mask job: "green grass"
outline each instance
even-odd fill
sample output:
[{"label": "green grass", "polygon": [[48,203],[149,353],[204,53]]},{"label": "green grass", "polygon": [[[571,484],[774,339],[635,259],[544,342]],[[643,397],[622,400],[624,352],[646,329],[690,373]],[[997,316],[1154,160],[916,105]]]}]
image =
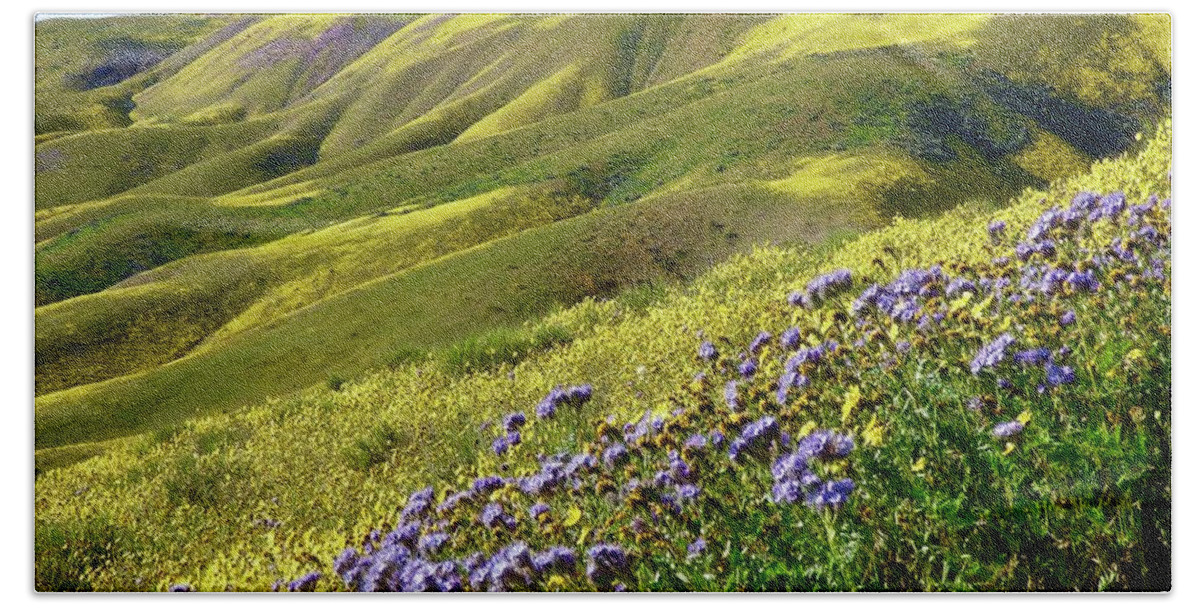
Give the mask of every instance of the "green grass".
[{"label": "green grass", "polygon": [[[936,27],[909,34],[924,16],[443,16],[391,18],[284,16],[238,21],[118,86],[137,103],[128,128],[41,133],[38,145],[36,237],[38,445],[43,447],[120,436],[325,382],[335,361],[347,377],[391,360],[412,358],[522,323],[556,307],[646,282],[687,280],[732,254],[765,243],[818,244],[881,225],[897,215],[922,218],[968,201],[993,206],[1088,159],[1028,116],[999,104],[981,81],[982,70],[995,70],[1024,85],[1056,85],[1081,109],[1093,104],[1063,55],[1039,60],[1054,69],[1034,70],[996,45],[1005,35],[1044,41],[1062,32],[1059,19],[1004,20],[968,15],[940,18]],[[1085,20],[1071,44],[1089,56],[1119,43],[1118,61],[1088,63],[1105,92],[1102,107],[1148,124],[1166,108],[1141,85],[1161,86],[1162,28],[1151,18]],[[358,36],[349,52],[300,65],[289,52],[347,26]],[[929,127],[940,108],[971,125],[942,132]],[[52,29],[39,29],[40,44],[64,44]],[[1115,73],[1129,81],[1125,88],[1110,85]],[[186,27],[218,27],[202,19]]]},{"label": "green grass", "polygon": [[[280,232],[240,236],[247,243],[278,238],[266,245],[191,257],[145,273],[108,290],[42,307],[37,310],[37,382],[39,394],[149,369],[177,358],[201,345],[208,349],[245,330],[274,323],[294,311],[361,284],[501,236],[582,213],[591,205],[568,192],[542,189],[503,190],[428,209],[373,216],[282,239]],[[40,248],[39,259],[51,278],[52,261],[67,267],[61,274],[76,277],[93,267],[69,257],[70,247],[59,237]],[[152,255],[169,255],[170,240],[121,239],[121,230],[94,231],[97,237],[118,237],[109,254],[120,261],[139,252],[136,245],[146,241]],[[177,206],[169,211],[178,222],[184,214]],[[147,227],[135,223],[136,230],[144,235]]]},{"label": "green grass", "polygon": [[[277,15],[265,17],[202,55],[168,78],[134,96],[136,107],[131,114],[135,121],[173,122],[215,107],[234,107],[252,116],[273,112],[306,95],[411,18],[403,16]],[[349,32],[337,37],[338,28],[348,28]]]},{"label": "green grass", "polygon": [[[105,589],[158,588],[185,581],[201,589],[261,589],[328,564],[347,544],[358,545],[366,531],[396,523],[396,509],[410,492],[432,482],[439,493],[506,465],[511,476],[529,473],[536,453],[576,447],[594,437],[593,423],[613,414],[618,425],[649,409],[660,414],[713,396],[690,391],[699,331],[732,355],[758,331],[796,325],[812,338],[846,324],[830,306],[811,311],[785,305],[785,296],[831,268],[850,268],[860,286],[892,277],[899,268],[988,264],[1003,247],[991,245],[985,226],[994,218],[1008,221],[1008,249],[1048,205],[1068,203],[1077,190],[1124,191],[1132,202],[1170,194],[1171,145],[1169,123],[1139,154],[1095,164],[1090,172],[1026,194],[998,210],[974,203],[929,219],[905,219],[825,250],[768,247],[719,263],[691,283],[583,303],[550,313],[541,323],[569,331],[572,342],[464,374],[419,361],[354,377],[334,391],[323,388],[231,412],[195,417],[165,433],[151,433],[83,463],[44,472],[35,484],[39,538],[38,579]],[[762,467],[747,467],[704,490],[722,505],[700,522],[711,539],[726,536],[734,543],[726,556],[719,545],[699,562],[672,560],[682,546],[639,553],[646,589],[726,589],[1015,590],[1028,588],[1160,589],[1170,541],[1169,496],[1169,376],[1169,284],[1103,295],[1104,309],[1080,296],[1073,329],[1041,327],[1032,340],[1073,331],[1078,383],[1044,398],[1030,389],[998,401],[980,415],[962,408],[970,396],[993,391],[994,381],[964,372],[981,339],[975,334],[937,346],[921,345],[897,365],[848,368],[814,391],[788,422],[800,429],[806,422],[854,433],[858,447],[845,466],[861,487],[844,510],[824,514],[777,508],[762,501],[771,481]],[[514,410],[530,411],[552,386],[594,383],[596,397],[577,418],[529,425],[524,445],[508,460],[487,451],[495,429],[476,430]],[[580,523],[566,527],[570,543],[633,537],[603,523],[606,515],[630,516],[587,490],[580,499],[562,498],[555,513],[577,504],[584,512]],[[1009,454],[987,434],[992,422],[1013,417],[1030,408],[1033,420]],[[537,229],[546,231],[639,207],[634,203]],[[500,546],[505,540],[482,531],[455,548]],[[983,312],[974,322],[990,337],[1004,321]],[[400,294],[395,278],[380,282],[377,303]],[[847,387],[860,387],[862,397],[845,410]],[[91,538],[112,538],[112,549],[75,540]],[[340,584],[329,575],[321,584],[332,590]],[[369,349],[371,335],[352,338]],[[470,251],[453,257],[465,268]],[[749,214],[732,208],[730,221]],[[728,459],[715,451],[712,466]],[[695,530],[671,530],[692,539]]]},{"label": "green grass", "polygon": [[[35,24],[35,132],[39,134],[56,132],[125,127],[131,122],[128,112],[131,97],[161,78],[172,73],[214,43],[246,25],[247,19],[231,16],[171,15],[88,20],[68,19],[45,20]],[[148,49],[165,60],[119,83],[81,90],[80,80],[118,56],[123,49]]]},{"label": "green grass", "polygon": [[[321,300],[270,323],[260,323],[224,339],[219,348],[203,348],[169,365],[98,383],[41,395],[35,405],[38,448],[116,437],[155,428],[204,411],[227,409],[316,384],[333,368],[350,375],[384,363],[397,349],[439,349],[495,327],[513,326],[546,312],[555,304],[569,304],[592,294],[613,294],[636,283],[661,279],[687,279],[731,253],[768,241],[820,241],[830,228],[856,224],[802,211],[827,204],[826,199],[791,204],[755,189],[727,187],[609,209],[560,221],[458,252]],[[39,352],[70,352],[67,345],[88,343],[65,324],[79,315],[69,312],[53,322],[49,312],[77,305],[78,298],[46,310],[39,322]],[[150,302],[149,297],[122,293],[131,290],[162,291],[169,299],[175,288],[149,283],[89,296],[113,300],[120,295],[134,306]],[[96,361],[120,365],[107,340],[97,340]],[[80,372],[80,361],[66,358],[45,366],[64,374]],[[222,307],[201,290],[195,306]],[[147,313],[121,312],[112,319],[145,317]],[[63,324],[66,333],[56,332],[51,323]]]},{"label": "green grass", "polygon": [[[35,148],[35,198],[38,209],[108,198],[176,172],[203,159],[225,155],[265,137],[278,126],[268,120],[238,124],[207,127],[140,127],[84,132],[44,142]],[[186,191],[167,194],[196,195]]]}]

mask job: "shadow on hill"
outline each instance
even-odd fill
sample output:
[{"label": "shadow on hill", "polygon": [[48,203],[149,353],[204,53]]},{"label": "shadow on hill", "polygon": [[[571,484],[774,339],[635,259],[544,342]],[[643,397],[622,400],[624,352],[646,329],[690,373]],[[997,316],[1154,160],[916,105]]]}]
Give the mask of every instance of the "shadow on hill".
[{"label": "shadow on hill", "polygon": [[[1071,145],[1094,158],[1114,155],[1130,147],[1135,142],[1135,136],[1143,127],[1142,122],[1133,116],[1101,108],[1090,108],[1056,96],[1048,86],[1040,84],[1021,85],[998,73],[989,71],[982,75],[980,84],[993,100],[1005,108],[1031,118],[1041,127],[1061,138]],[[1169,86],[1162,94],[1168,96]]]},{"label": "shadow on hill", "polygon": [[101,56],[85,67],[83,71],[65,75],[63,84],[66,88],[78,91],[85,91],[114,85],[153,67],[184,47],[180,42],[151,41],[141,40],[123,36],[100,41],[96,44]]}]

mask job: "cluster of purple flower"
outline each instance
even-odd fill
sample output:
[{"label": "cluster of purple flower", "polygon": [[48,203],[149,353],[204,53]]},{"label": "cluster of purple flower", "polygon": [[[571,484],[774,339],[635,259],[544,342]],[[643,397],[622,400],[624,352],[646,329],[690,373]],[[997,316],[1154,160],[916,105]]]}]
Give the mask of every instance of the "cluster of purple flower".
[{"label": "cluster of purple flower", "polygon": [[838,269],[816,277],[807,284],[804,292],[794,292],[788,296],[788,302],[793,305],[802,305],[808,307],[812,307],[829,296],[851,285],[853,275],[849,269]]},{"label": "cluster of purple flower", "polygon": [[[439,559],[438,555],[452,542],[451,534],[440,530],[449,524],[446,520],[433,521],[431,515],[443,515],[460,503],[510,485],[527,490],[531,478],[541,476],[551,479],[562,480],[595,467],[595,459],[587,454],[560,454],[544,460],[542,471],[533,477],[511,480],[490,476],[476,479],[469,490],[451,494],[457,498],[448,506],[449,497],[436,509],[431,509],[432,488],[424,488],[411,495],[396,527],[386,535],[374,530],[365,540],[361,552],[348,547],[334,560],[333,569],[348,589],[360,591],[460,591],[465,589],[496,591],[530,590],[554,575],[571,576],[577,573],[577,553],[568,547],[554,546],[535,553],[522,541],[512,542],[489,557],[476,553],[461,559]],[[627,554],[618,545],[598,544],[589,553],[588,578],[602,588],[611,588],[616,581],[632,582]],[[484,505],[477,518],[482,527],[513,532],[517,527],[517,518],[505,511],[503,504],[493,501]],[[313,590],[320,573],[310,573],[287,585],[288,590]],[[537,521],[551,511],[549,505],[537,502],[529,510],[530,520]],[[554,484],[543,481],[542,487]]]},{"label": "cluster of purple flower", "polygon": [[757,354],[768,344],[772,337],[772,333],[765,331],[761,331],[751,342],[749,346],[749,352],[752,354]]},{"label": "cluster of purple flower", "polygon": [[577,557],[575,552],[568,547],[557,546],[535,553],[523,542],[518,541],[506,546],[488,558],[484,558],[482,554],[473,554],[463,564],[468,573],[468,581],[472,589],[496,592],[507,591],[529,590],[535,588],[535,583],[555,574],[570,575],[575,573],[577,566]]},{"label": "cluster of purple flower", "polygon": [[360,591],[457,591],[463,590],[461,574],[462,563],[452,560],[434,561],[432,556],[445,540],[443,534],[432,541],[427,540],[432,534],[422,538],[414,545],[411,539],[400,539],[390,535],[377,545],[373,543],[366,545],[362,554],[348,547],[334,562],[333,569],[349,589]]},{"label": "cluster of purple flower", "polygon": [[742,403],[738,390],[738,382],[735,380],[729,380],[726,384],[724,394],[725,401],[730,410],[735,412],[741,409]]},{"label": "cluster of purple flower", "polygon": [[556,387],[549,392],[537,405],[535,411],[538,418],[545,419],[553,419],[559,407],[567,406],[577,408],[581,407],[591,399],[593,391],[591,384],[583,384],[566,388]]},{"label": "cluster of purple flower", "polygon": [[522,493],[528,496],[544,496],[557,488],[569,485],[574,488],[578,488],[582,483],[579,478],[580,473],[592,470],[598,465],[595,457],[589,454],[578,454],[572,457],[566,453],[543,459],[539,471],[531,475],[514,479],[513,483]]},{"label": "cluster of purple flower", "polygon": [[771,471],[775,481],[772,490],[772,497],[777,502],[795,503],[803,498],[806,504],[815,508],[836,507],[844,504],[855,487],[853,481],[847,478],[823,483],[812,469],[812,461],[841,459],[847,457],[854,448],[854,441],[847,435],[841,435],[829,430],[818,430],[801,439],[793,451],[779,456],[772,466]]},{"label": "cluster of purple flower", "polygon": [[[869,329],[879,328],[869,310],[884,314],[883,322],[918,322],[916,336],[935,331],[945,323],[950,299],[970,294],[994,294],[997,310],[1004,301],[1020,304],[1038,297],[1081,297],[1097,292],[1110,273],[1096,271],[1112,261],[1145,264],[1145,276],[1163,276],[1166,267],[1138,257],[1139,248],[1164,245],[1167,239],[1151,226],[1134,222],[1150,213],[1158,199],[1128,209],[1134,231],[1086,263],[1066,264],[1059,259],[1078,248],[1059,232],[1117,216],[1127,208],[1123,194],[1080,193],[1067,209],[1050,208],[1028,231],[1028,242],[1016,244],[1016,269],[1004,257],[976,276],[948,276],[940,265],[906,270],[889,283],[869,285],[852,303],[853,324],[864,336],[842,335],[849,348],[819,335],[803,347],[801,329],[791,326],[779,333],[777,353],[769,330],[757,333],[735,366],[714,363],[721,357],[711,341],[702,341],[697,355],[710,366],[696,377],[701,391],[713,390],[707,375],[724,380],[723,395],[731,413],[714,412],[721,424],[701,427],[682,441],[663,435],[688,416],[654,416],[650,411],[618,431],[612,416],[598,440],[577,452],[540,457],[537,469],[524,475],[479,477],[465,490],[451,493],[434,509],[432,487],[412,493],[396,527],[385,536],[375,530],[360,550],[346,549],[333,568],[349,588],[361,590],[518,590],[544,588],[551,576],[577,577],[583,540],[578,548],[551,546],[538,553],[516,538],[525,523],[545,531],[556,526],[551,504],[558,495],[596,491],[623,504],[654,502],[659,511],[646,517],[658,524],[661,507],[674,514],[702,508],[701,487],[709,487],[711,475],[771,462],[772,497],[775,503],[802,503],[814,509],[839,508],[849,500],[856,486],[851,478],[823,480],[817,471],[828,470],[828,462],[848,458],[856,447],[851,436],[831,430],[816,430],[793,444],[774,412],[784,410],[795,393],[826,377],[833,365],[863,358]],[[597,589],[618,590],[635,583],[630,554],[621,546],[601,542],[586,549],[586,577]],[[1012,370],[1021,373],[1041,367],[1047,375],[1039,391],[1074,382],[1075,371],[1065,363],[1071,349],[1035,346],[1011,353]],[[465,542],[453,534],[465,515],[506,545],[488,557],[479,552],[458,560],[438,557]],[[841,270],[817,277],[787,301],[809,306],[853,285],[850,270]],[[587,384],[553,389],[536,407],[537,419],[550,423],[559,407],[584,405],[593,395]],[[1005,331],[983,346],[968,365],[973,377],[1005,363],[1018,339]],[[527,420],[521,411],[503,417],[504,434],[492,447],[500,455],[519,443]],[[761,400],[761,370],[775,372],[778,361],[783,371],[773,386],[778,410]],[[918,337],[909,336],[881,355],[883,363],[922,348]],[[1011,438],[1026,429],[1021,419],[1001,422],[990,429],[994,438]],[[708,541],[692,529],[686,551],[690,560],[706,552]],[[287,588],[309,589],[319,580],[312,573],[288,584]],[[994,221],[987,229],[994,243],[1000,243],[1008,226]],[[633,532],[640,535],[651,528],[642,515],[630,516]],[[1050,321],[1064,327],[1077,322],[1070,308]],[[981,416],[985,410],[982,397],[973,397],[967,406]],[[1014,382],[998,376],[997,386],[1015,392]],[[1021,336],[1031,335],[1019,325],[1010,329]]]},{"label": "cluster of purple flower", "polygon": [[493,451],[498,455],[504,454],[512,447],[521,444],[521,434],[517,431],[513,431],[493,440],[492,447]]},{"label": "cluster of purple flower", "polygon": [[[574,549],[558,546],[535,552],[524,542],[516,540],[486,558],[479,552],[460,560],[428,561],[401,544],[385,544],[362,555],[348,548],[334,561],[334,569],[350,589],[361,591],[462,591],[465,578],[470,589],[478,591],[515,591],[536,589],[536,584],[556,575],[570,577],[577,573],[578,559]],[[630,560],[624,549],[614,544],[598,544],[588,550],[587,577],[602,589],[612,589],[613,585],[622,581],[631,582]]]},{"label": "cluster of purple flower", "polygon": [[651,411],[645,411],[640,419],[635,423],[628,423],[623,426],[623,438],[626,443],[632,445],[642,438],[654,435],[663,431],[665,427],[665,419],[659,416],[652,416]]},{"label": "cluster of purple flower", "polygon": [[999,423],[992,429],[992,435],[998,438],[1005,438],[1013,436],[1021,432],[1024,428],[1024,424],[1017,420],[1013,420]]},{"label": "cluster of purple flower", "polygon": [[616,589],[618,584],[622,581],[632,581],[633,576],[630,561],[624,549],[617,545],[601,544],[591,547],[588,551],[588,560],[586,571],[588,579],[600,589]]},{"label": "cluster of purple flower", "polygon": [[806,387],[811,383],[807,376],[792,369],[793,370],[786,370],[776,383],[776,403],[781,406],[786,405],[791,388],[802,388]]},{"label": "cluster of purple flower", "polygon": [[973,374],[979,374],[983,369],[994,366],[999,363],[1004,359],[1006,349],[1015,342],[1015,338],[1009,333],[1003,333],[991,342],[982,347],[970,364],[970,369]]},{"label": "cluster of purple flower", "polygon": [[992,238],[993,242],[997,242],[1008,226],[1003,220],[997,220],[988,224],[987,229],[990,237]]},{"label": "cluster of purple flower", "polygon": [[730,460],[736,462],[743,456],[753,459],[764,459],[768,457],[771,448],[781,442],[782,432],[776,418],[769,416],[765,416],[745,426],[739,436],[729,443],[728,453]]},{"label": "cluster of purple flower", "polygon": [[840,345],[835,341],[827,341],[810,348],[801,348],[785,362],[785,372],[793,372],[797,370],[800,365],[807,363],[818,363],[827,355],[835,354]]},{"label": "cluster of purple flower", "polygon": [[898,278],[886,286],[872,284],[862,292],[851,305],[852,312],[856,315],[861,315],[872,307],[894,320],[907,323],[920,319],[919,315],[921,306],[919,298],[925,298],[937,294],[943,277],[940,267],[936,266],[929,269],[912,269],[904,271]]}]

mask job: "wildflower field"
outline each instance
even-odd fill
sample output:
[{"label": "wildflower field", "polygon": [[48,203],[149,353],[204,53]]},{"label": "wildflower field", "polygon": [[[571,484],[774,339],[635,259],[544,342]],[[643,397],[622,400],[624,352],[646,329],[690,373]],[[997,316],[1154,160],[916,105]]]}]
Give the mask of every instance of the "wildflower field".
[{"label": "wildflower field", "polygon": [[39,589],[329,591],[772,591],[1165,590],[1171,587],[1171,128],[1169,117],[1129,152],[998,207],[968,203],[930,219],[905,219],[828,248],[761,248],[723,262],[687,284],[634,291],[557,310],[524,328],[538,347],[474,362],[419,357],[305,393],[123,439],[95,458],[42,473],[36,481],[36,584]]}]

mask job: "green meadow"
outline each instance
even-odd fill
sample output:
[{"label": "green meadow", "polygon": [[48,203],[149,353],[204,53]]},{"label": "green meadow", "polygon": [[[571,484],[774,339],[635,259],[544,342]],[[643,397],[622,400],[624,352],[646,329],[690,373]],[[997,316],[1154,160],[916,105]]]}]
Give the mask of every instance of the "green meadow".
[{"label": "green meadow", "polygon": [[[203,590],[258,590],[317,571],[322,591],[355,588],[330,570],[333,558],[372,529],[387,531],[410,492],[433,483],[440,502],[455,484],[503,466],[524,471],[538,452],[587,450],[593,424],[691,408],[697,331],[726,349],[781,321],[831,336],[850,325],[786,308],[785,297],[824,271],[848,267],[860,289],[914,266],[984,264],[1000,254],[984,227],[999,217],[1019,236],[1052,204],[1069,205],[1076,191],[1123,192],[1131,205],[1170,194],[1171,40],[1167,16],[843,15],[295,15],[51,19],[35,24],[35,336],[36,588],[159,591],[179,582]],[[1171,514],[1129,502],[1140,492],[1170,496],[1158,473],[1169,464],[1169,263],[1165,282],[1144,286],[1141,322],[1166,325],[1166,335],[1124,337],[1076,368],[1081,384],[1048,403],[1028,393],[996,408],[1046,423],[1014,450],[973,463],[994,492],[1072,482],[1071,467],[1086,461],[1080,493],[1110,501],[1032,526],[1037,510],[1064,498],[1043,493],[1007,506],[1016,546],[994,547],[966,519],[996,512],[963,503],[980,492],[947,454],[966,449],[976,421],[954,418],[943,436],[920,431],[921,401],[966,403],[979,389],[952,375],[915,383],[867,374],[844,379],[866,395],[859,410],[841,393],[816,392],[786,423],[794,434],[835,426],[877,457],[872,476],[900,468],[925,480],[907,490],[898,478],[871,484],[856,513],[825,511],[829,559],[788,574],[771,547],[758,562],[674,562],[615,523],[628,514],[589,494],[552,505],[572,513],[548,538],[636,545],[641,567],[621,579],[639,589],[1126,589],[1154,587]],[[596,392],[577,418],[537,431],[504,462],[481,424],[535,405],[552,387],[585,382]],[[1072,398],[1098,408],[1144,398],[1135,424],[1089,410],[1077,427],[1065,421]],[[1080,306],[1080,338],[1118,335],[1129,321]],[[765,530],[754,489],[720,512]],[[937,346],[906,378],[961,364],[953,347]],[[904,547],[919,532],[941,558],[918,567]],[[866,535],[910,569],[892,573],[865,553]],[[870,512],[896,507],[917,523],[878,528]],[[605,588],[564,575],[529,588],[579,590]],[[495,552],[501,538],[451,541],[456,551]],[[1075,544],[1060,554],[1038,543],[1065,535]],[[1143,368],[1126,393],[1114,377]],[[1033,464],[1014,478],[1009,454]],[[703,530],[743,525],[700,518]],[[1129,469],[1110,483],[1100,465]],[[1140,548],[1136,557],[1114,555],[1122,543]],[[976,553],[971,559],[952,556],[956,542]]]}]

